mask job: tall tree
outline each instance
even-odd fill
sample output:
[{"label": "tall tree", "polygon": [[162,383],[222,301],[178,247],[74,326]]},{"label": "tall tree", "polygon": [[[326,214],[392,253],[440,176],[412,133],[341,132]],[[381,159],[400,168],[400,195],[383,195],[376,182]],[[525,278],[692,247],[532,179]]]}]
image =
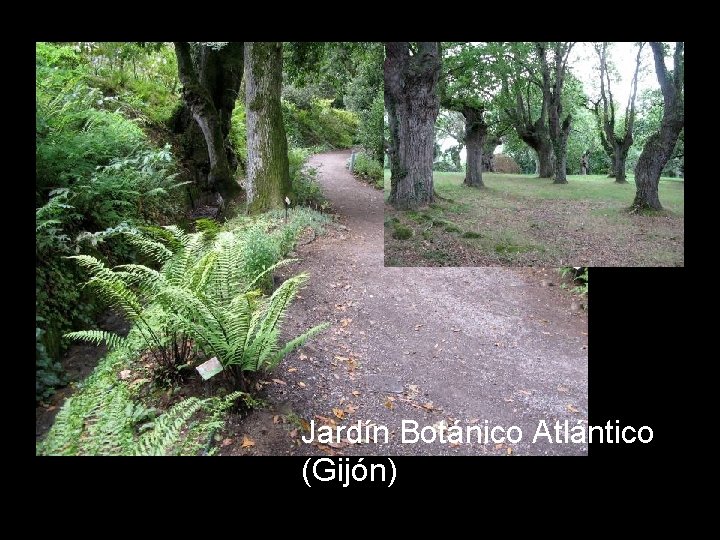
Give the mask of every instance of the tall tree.
[{"label": "tall tree", "polygon": [[449,43],[444,45],[443,56],[442,78],[440,84],[440,98],[442,107],[462,113],[465,125],[464,142],[467,152],[465,184],[472,187],[484,187],[482,176],[484,158],[483,153],[485,149],[488,130],[486,115],[498,86],[493,63],[496,43]]},{"label": "tall tree", "polygon": [[[598,118],[598,122],[601,126],[600,135],[602,144],[612,161],[612,173],[616,179],[616,183],[626,184],[626,163],[628,152],[633,143],[633,128],[635,117],[635,103],[637,91],[637,84],[638,74],[641,62],[641,55],[644,43],[639,43],[634,74],[631,85],[631,93],[628,99],[621,133],[617,134],[616,125],[615,105],[612,92],[610,70],[608,66],[608,42],[594,45],[600,61],[599,71],[600,75],[600,101],[595,104],[594,112]],[[599,106],[602,102],[602,114]]]},{"label": "tall tree", "polygon": [[240,190],[234,178],[237,160],[228,139],[232,114],[238,94],[243,74],[243,42],[217,43],[202,43],[174,42],[179,78],[183,86],[184,106],[176,116],[175,129],[186,134],[186,153],[196,165],[198,171],[206,175],[205,190],[232,196]]},{"label": "tall tree", "polygon": [[548,117],[549,133],[555,158],[555,167],[554,184],[567,184],[567,144],[572,122],[572,115],[569,111],[563,118],[564,109],[562,95],[569,55],[574,43],[556,42],[552,45],[553,52],[552,59],[548,58],[549,43],[537,42],[535,44],[540,65],[542,80],[542,92],[548,108]]},{"label": "tall tree", "polygon": [[656,73],[663,97],[663,115],[659,131],[650,136],[646,142],[635,168],[636,195],[632,207],[636,210],[646,209],[661,210],[662,206],[659,199],[658,190],[660,175],[671,154],[684,127],[684,42],[676,42],[673,57],[673,71],[668,71],[665,62],[665,45],[659,42],[649,42],[653,53]]},{"label": "tall tree", "polygon": [[439,110],[439,100],[436,89],[439,77],[441,62],[439,42],[419,42],[411,48],[410,42],[385,42],[386,56],[384,64],[384,96],[390,132],[389,154],[391,167],[391,188],[390,203],[397,209],[411,209],[434,201],[433,176],[434,126]]},{"label": "tall tree", "polygon": [[554,153],[548,127],[548,117],[549,93],[542,92],[543,82],[537,75],[537,60],[534,50],[526,43],[505,43],[508,52],[499,52],[500,58],[504,60],[506,71],[502,84],[503,110],[509,122],[514,128],[519,138],[535,151],[537,162],[537,173],[540,178],[551,178],[554,173]]},{"label": "tall tree", "polygon": [[281,107],[282,61],[282,42],[246,42],[245,47],[245,82],[248,167],[246,180],[248,212],[253,213],[283,206],[285,197],[289,196],[291,192],[289,173],[288,148]]}]

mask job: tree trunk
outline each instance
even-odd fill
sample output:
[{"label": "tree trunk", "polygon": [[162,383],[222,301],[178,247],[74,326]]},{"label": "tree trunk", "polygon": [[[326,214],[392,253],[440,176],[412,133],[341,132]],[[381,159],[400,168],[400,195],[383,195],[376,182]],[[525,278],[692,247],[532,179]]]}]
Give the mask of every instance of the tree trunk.
[{"label": "tree trunk", "polygon": [[282,44],[278,42],[246,42],[245,47],[245,79],[248,164],[246,185],[248,212],[254,213],[284,206],[284,198],[291,196],[287,140],[283,121],[281,105],[282,63]]},{"label": "tree trunk", "polygon": [[185,153],[192,165],[206,175],[207,181],[201,188],[206,191],[219,192],[224,195],[233,195],[239,191],[239,187],[233,176],[238,163],[228,139],[230,121],[242,78],[243,67],[242,42],[227,43],[220,51],[202,45],[193,52],[188,42],[176,42],[175,47],[178,63],[178,75],[183,87],[184,107],[176,114],[175,131],[185,133]]},{"label": "tree trunk", "polygon": [[418,52],[410,57],[409,42],[387,42],[384,66],[384,95],[390,130],[390,144],[389,153],[391,168],[391,187],[390,202],[396,209],[411,209],[434,201],[433,170],[434,127],[439,110],[439,100],[436,90],[440,69],[440,51],[438,42],[419,42]]},{"label": "tree trunk", "polygon": [[482,167],[482,172],[495,172],[494,165],[494,151],[501,142],[500,138],[495,135],[488,135],[483,146]]},{"label": "tree trunk", "polygon": [[681,41],[676,44],[674,60],[674,71],[669,74],[665,65],[663,48],[661,43],[657,42],[650,43],[653,52],[657,76],[662,90],[664,101],[663,117],[659,131],[649,137],[642,151],[635,168],[636,196],[632,205],[632,209],[639,210],[649,209],[656,210],[661,210],[662,206],[659,199],[658,188],[661,173],[672,153],[680,133],[684,126],[684,97],[683,93],[684,81],[684,45]]},{"label": "tree trunk", "polygon": [[615,179],[615,183],[623,184],[627,184],[626,175],[626,162],[629,146],[626,147],[624,144],[616,144],[614,148],[613,155],[614,156],[613,169]]},{"label": "tree trunk", "polygon": [[466,175],[464,181],[465,185],[480,188],[485,187],[482,179],[483,149],[487,132],[487,125],[483,118],[483,109],[479,108],[467,106],[463,108],[462,113],[465,118],[465,143],[467,154]]},{"label": "tree trunk", "polygon": [[538,162],[538,178],[553,178],[555,167],[555,159],[552,146],[549,140],[542,138],[533,149],[536,151]]}]

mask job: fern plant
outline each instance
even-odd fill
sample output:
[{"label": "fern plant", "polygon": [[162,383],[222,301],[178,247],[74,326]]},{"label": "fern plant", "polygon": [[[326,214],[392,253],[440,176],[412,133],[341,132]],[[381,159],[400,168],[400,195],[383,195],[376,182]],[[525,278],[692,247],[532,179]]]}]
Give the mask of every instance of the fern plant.
[{"label": "fern plant", "polygon": [[[172,225],[145,235],[136,231],[128,235],[132,243],[145,254],[162,265],[160,271],[138,264],[123,265],[110,269],[97,259],[87,255],[71,256],[93,275],[88,283],[106,303],[122,311],[134,324],[134,334],[140,338],[162,368],[159,372],[173,380],[177,380],[180,368],[188,363],[189,355],[195,349],[207,358],[215,355],[237,385],[246,387],[246,373],[270,370],[285,356],[329,325],[321,324],[281,345],[280,334],[284,314],[308,277],[304,273],[288,279],[267,298],[257,287],[274,269],[288,261],[265,265],[250,278],[244,260],[249,248],[255,246],[255,239],[249,243],[245,234],[216,230],[187,234]],[[127,339],[99,330],[71,332],[66,337],[97,343],[105,342],[112,348],[127,347]]]},{"label": "fern plant", "polygon": [[130,385],[118,379],[117,372],[127,361],[127,356],[115,352],[102,361],[74,396],[65,402],[47,436],[35,449],[38,455],[195,455],[207,449],[207,441],[224,423],[224,413],[239,399],[253,403],[246,393],[234,392],[222,398],[216,397],[204,399],[190,398],[181,401],[159,416],[152,418],[152,411],[134,400]]}]

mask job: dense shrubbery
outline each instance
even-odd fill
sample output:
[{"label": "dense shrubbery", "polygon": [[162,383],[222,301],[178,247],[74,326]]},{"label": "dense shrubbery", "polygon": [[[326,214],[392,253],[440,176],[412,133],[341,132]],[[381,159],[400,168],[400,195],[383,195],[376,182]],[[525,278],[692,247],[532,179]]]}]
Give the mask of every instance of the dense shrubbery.
[{"label": "dense shrubbery", "polygon": [[[104,242],[104,230],[148,222],[165,222],[176,217],[182,211],[184,195],[175,176],[175,163],[168,147],[156,148],[137,124],[119,112],[121,102],[117,96],[108,96],[87,82],[93,79],[91,63],[76,48],[38,43],[36,50],[36,312],[39,319],[36,330],[38,375],[36,398],[42,399],[48,396],[50,387],[61,381],[58,362],[62,349],[60,335],[79,325],[86,325],[94,313],[93,299],[83,291],[76,268],[61,257],[83,249],[111,255]],[[129,246],[120,243],[113,246],[112,253],[118,260],[133,254]]]},{"label": "dense shrubbery", "polygon": [[282,102],[284,122],[289,142],[291,146],[307,147],[324,146],[331,148],[349,148],[353,144],[358,122],[357,116],[351,112],[331,107],[332,99],[314,99],[309,109],[300,108],[295,104],[286,100]]},{"label": "dense shrubbery", "polygon": [[361,176],[374,186],[379,188],[383,188],[383,170],[381,164],[365,153],[363,151],[356,154],[353,168],[353,172],[357,175]]}]

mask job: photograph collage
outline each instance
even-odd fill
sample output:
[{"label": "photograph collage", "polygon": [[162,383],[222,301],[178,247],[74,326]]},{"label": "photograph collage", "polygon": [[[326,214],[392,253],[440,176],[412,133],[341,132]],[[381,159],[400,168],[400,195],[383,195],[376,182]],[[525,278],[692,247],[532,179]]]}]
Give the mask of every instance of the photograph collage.
[{"label": "photograph collage", "polygon": [[[684,42],[36,42],[36,456],[238,456],[285,456],[300,485],[402,484],[404,456],[592,456],[599,445],[652,446],[652,422],[589,415],[589,375],[603,359],[589,355],[591,308],[596,271],[672,272],[684,267]],[[602,331],[591,340],[612,340],[613,317],[603,312]],[[632,325],[625,313],[617,312],[617,324]]]}]

